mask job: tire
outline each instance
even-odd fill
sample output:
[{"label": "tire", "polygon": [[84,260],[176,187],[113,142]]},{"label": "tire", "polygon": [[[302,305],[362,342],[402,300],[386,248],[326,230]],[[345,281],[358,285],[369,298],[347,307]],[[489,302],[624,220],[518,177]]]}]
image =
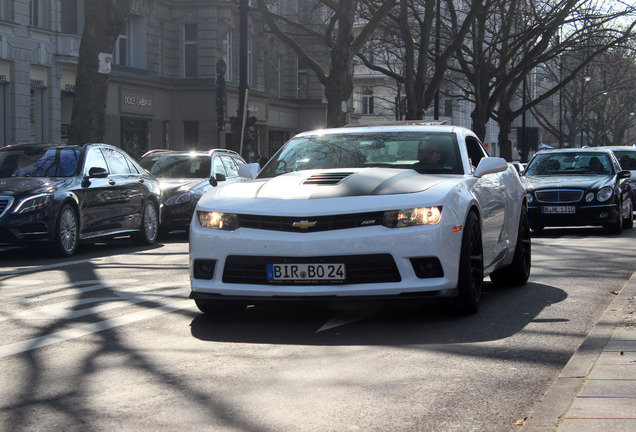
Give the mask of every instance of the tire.
[{"label": "tire", "polygon": [[151,200],[145,202],[142,213],[142,220],[139,232],[132,235],[132,239],[135,244],[146,245],[154,244],[157,240],[159,231],[159,223],[157,207]]},{"label": "tire", "polygon": [[619,235],[622,233],[623,226],[622,207],[623,206],[619,206],[619,213],[616,221],[611,223],[605,224],[604,227],[610,234]]},{"label": "tire", "polygon": [[79,221],[76,210],[70,204],[64,204],[61,208],[56,222],[53,249],[54,255],[64,257],[72,256],[76,251],[79,240]]},{"label": "tire", "polygon": [[245,308],[246,304],[245,302],[238,300],[219,300],[199,299],[195,299],[195,303],[198,309],[204,314],[217,315],[229,315]]},{"label": "tire", "polygon": [[475,212],[470,211],[467,217],[463,232],[460,255],[458,281],[458,296],[455,300],[456,306],[465,313],[470,314],[476,313],[479,309],[483,290],[483,253],[481,232],[479,220]]},{"label": "tire", "polygon": [[623,218],[622,227],[624,229],[629,229],[633,228],[633,203],[631,199],[630,198],[629,207],[629,211],[627,216],[624,220]]},{"label": "tire", "polygon": [[531,238],[527,208],[523,207],[521,213],[516,244],[512,263],[505,267],[494,271],[490,276],[492,282],[496,285],[505,285],[516,286],[525,285],[529,279],[531,268]]}]

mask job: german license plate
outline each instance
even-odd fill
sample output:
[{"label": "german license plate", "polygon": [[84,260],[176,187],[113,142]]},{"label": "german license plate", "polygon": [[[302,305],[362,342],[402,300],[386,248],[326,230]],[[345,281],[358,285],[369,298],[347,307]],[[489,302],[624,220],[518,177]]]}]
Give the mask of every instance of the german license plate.
[{"label": "german license plate", "polygon": [[302,263],[291,263],[289,264],[267,264],[267,279],[271,281],[344,281],[345,277],[345,265],[342,263],[318,263],[314,264]]},{"label": "german license plate", "polygon": [[574,214],[575,212],[575,206],[544,206],[543,209],[543,213],[546,214]]}]

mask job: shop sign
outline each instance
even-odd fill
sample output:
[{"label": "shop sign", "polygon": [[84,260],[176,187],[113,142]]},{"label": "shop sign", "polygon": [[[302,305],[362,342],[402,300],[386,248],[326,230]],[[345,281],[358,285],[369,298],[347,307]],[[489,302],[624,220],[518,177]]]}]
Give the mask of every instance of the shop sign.
[{"label": "shop sign", "polygon": [[120,109],[122,113],[146,114],[153,115],[153,95],[150,93],[137,91],[126,89],[121,89],[120,104]]}]

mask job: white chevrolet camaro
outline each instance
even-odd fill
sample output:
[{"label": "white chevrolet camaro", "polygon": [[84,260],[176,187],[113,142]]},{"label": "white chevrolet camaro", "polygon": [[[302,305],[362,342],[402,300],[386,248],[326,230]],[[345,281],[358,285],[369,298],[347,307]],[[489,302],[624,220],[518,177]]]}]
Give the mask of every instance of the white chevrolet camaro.
[{"label": "white chevrolet camaro", "polygon": [[406,298],[451,298],[466,313],[476,312],[480,305],[484,277],[489,276],[494,284],[524,285],[530,276],[531,246],[524,190],[516,170],[503,159],[489,156],[476,135],[466,128],[440,125],[396,125],[321,129],[299,134],[284,145],[259,173],[257,164],[244,165],[240,172],[254,180],[212,188],[200,199],[190,227],[190,256],[191,296],[203,313],[221,313],[264,301]]}]

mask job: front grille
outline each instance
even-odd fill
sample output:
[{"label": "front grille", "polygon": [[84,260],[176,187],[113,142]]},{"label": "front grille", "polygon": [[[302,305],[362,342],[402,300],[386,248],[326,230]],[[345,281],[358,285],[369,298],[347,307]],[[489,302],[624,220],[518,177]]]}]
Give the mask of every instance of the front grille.
[{"label": "front grille", "polygon": [[401,278],[393,257],[389,254],[374,254],[372,255],[355,255],[320,257],[289,257],[259,256],[243,256],[229,255],[226,260],[222,279],[224,283],[253,284],[298,285],[292,281],[286,282],[271,282],[267,280],[266,269],[267,264],[278,264],[287,263],[291,264],[306,263],[345,263],[346,278],[344,284],[401,282]]},{"label": "front grille", "polygon": [[550,190],[541,190],[535,192],[536,197],[539,202],[548,203],[571,203],[580,201],[583,197],[584,191],[580,190],[572,189],[554,189]]},{"label": "front grille", "polygon": [[266,230],[294,232],[314,232],[353,228],[377,225],[381,225],[384,212],[372,212],[370,213],[364,213],[308,217],[291,217],[269,216],[238,214],[239,227]]},{"label": "front grille", "polygon": [[13,201],[13,197],[4,196],[0,196],[0,217],[2,217],[5,213],[10,208]]}]

